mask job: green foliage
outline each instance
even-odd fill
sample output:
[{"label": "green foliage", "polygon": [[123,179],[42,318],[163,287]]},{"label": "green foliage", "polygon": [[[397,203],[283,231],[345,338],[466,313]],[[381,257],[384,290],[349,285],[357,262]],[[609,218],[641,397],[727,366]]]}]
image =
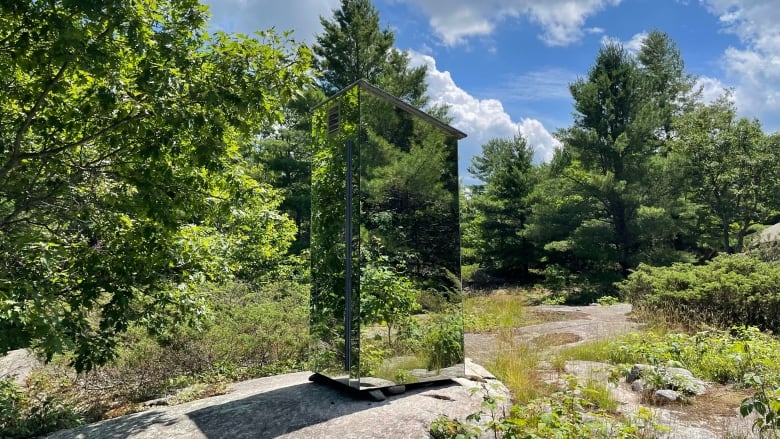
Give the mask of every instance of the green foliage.
[{"label": "green foliage", "polygon": [[429,432],[432,439],[463,439],[478,438],[482,431],[477,427],[448,417],[443,415],[441,415],[433,421],[429,427]]},{"label": "green foliage", "polygon": [[753,430],[757,431],[762,438],[777,438],[780,434],[780,387],[771,387],[765,383],[761,376],[757,374],[751,374],[746,377],[752,386],[758,389],[754,395],[743,400],[740,406],[740,413],[744,418],[755,413],[756,417],[753,424]]},{"label": "green foliage", "polygon": [[0,379],[0,435],[4,438],[23,438],[37,436],[52,432],[61,429],[74,427],[82,423],[82,418],[78,415],[75,401],[71,401],[63,398],[61,388],[67,386],[68,383],[54,379],[43,374],[38,373],[29,377],[24,389],[18,387],[11,378]]},{"label": "green foliage", "polygon": [[[223,391],[227,382],[303,370],[308,354],[308,285],[296,282],[296,278],[307,277],[306,273],[294,273],[299,268],[297,264],[279,267],[277,274],[284,274],[285,280],[268,280],[260,287],[246,283],[229,283],[218,286],[208,285],[214,305],[214,318],[201,330],[183,329],[167,332],[153,339],[142,327],[133,327],[123,335],[117,350],[117,357],[111,363],[97,367],[89,373],[79,375],[67,390],[71,392],[79,392],[77,412],[90,422],[138,410],[138,404],[143,401],[174,395],[174,402],[217,394]],[[50,367],[43,372],[55,377],[60,373]],[[58,364],[67,359],[56,358]]]},{"label": "green foliage", "polygon": [[482,146],[482,155],[474,157],[469,171],[476,177],[485,182],[484,186],[473,186],[471,196],[467,201],[469,208],[474,210],[473,226],[475,230],[475,256],[480,262],[482,267],[492,270],[503,276],[527,277],[532,262],[536,260],[535,249],[523,234],[530,208],[526,198],[535,184],[536,177],[532,166],[533,150],[522,136],[517,135],[512,140],[494,139]]},{"label": "green foliage", "polygon": [[[0,352],[19,347],[38,347],[49,357],[73,349],[75,366],[85,371],[114,357],[119,336],[135,323],[159,333],[172,326],[203,323],[207,307],[201,284],[226,278],[253,260],[266,261],[285,251],[293,227],[276,211],[274,191],[246,176],[242,153],[256,136],[282,120],[281,107],[309,81],[309,50],[269,31],[253,38],[205,33],[205,8],[195,0],[140,2],[4,2],[0,8],[0,33],[6,36],[0,56],[0,117],[4,121],[0,134],[0,214]],[[241,256],[230,252],[243,247]]]},{"label": "green foliage", "polygon": [[596,303],[603,306],[608,306],[617,304],[621,301],[616,297],[607,295],[608,296],[603,296],[597,299]]},{"label": "green foliage", "polygon": [[570,85],[576,113],[573,127],[557,132],[563,146],[555,155],[549,165],[541,167],[538,181],[528,197],[531,206],[524,236],[538,248],[543,249],[540,266],[555,269],[545,277],[557,289],[566,288],[575,293],[572,300],[591,301],[605,294],[611,294],[612,284],[639,263],[666,264],[686,258],[693,244],[686,244],[692,229],[691,207],[682,196],[684,187],[676,178],[677,168],[669,164],[666,154],[673,130],[672,121],[690,108],[694,96],[691,92],[692,78],[684,73],[679,51],[667,35],[653,30],[636,57],[617,44],[601,48],[588,74]]},{"label": "green foliage", "polygon": [[340,9],[334,10],[334,15],[332,20],[321,17],[324,32],[317,37],[317,43],[313,49],[318,61],[318,66],[323,73],[323,86],[330,95],[360,79],[365,79],[375,84],[395,39],[392,31],[388,29],[380,29],[379,14],[369,0],[342,0]]},{"label": "green foliage", "polygon": [[379,375],[382,365],[389,355],[390,351],[370,342],[361,342],[360,357],[359,356],[360,368],[360,376],[375,376]]},{"label": "green foliage", "polygon": [[677,45],[667,34],[657,30],[651,30],[643,40],[637,56],[644,77],[650,101],[657,108],[660,125],[660,140],[668,140],[673,134],[674,119],[689,110],[698,96],[693,91],[695,83],[695,77],[685,72],[683,59]]},{"label": "green foliage", "polygon": [[427,369],[432,370],[438,370],[464,361],[463,330],[463,318],[461,314],[454,312],[435,314],[431,316],[425,327],[426,331],[423,337],[423,342],[421,346],[421,351],[427,360]]},{"label": "green foliage", "polygon": [[362,268],[360,288],[361,288],[360,303],[361,322],[366,324],[377,323],[384,323],[387,328],[387,344],[392,345],[391,337],[392,329],[420,308],[415,299],[416,293],[411,281],[388,264],[386,259],[381,259],[367,263]]},{"label": "green foliage", "polygon": [[642,264],[619,287],[622,294],[640,311],[648,315],[657,314],[675,314],[681,322],[716,324],[726,326],[743,324],[757,326],[765,330],[780,331],[780,289],[780,266],[745,255],[722,255],[704,265],[676,264],[670,267],[652,267]]},{"label": "green foliage", "polygon": [[778,170],[776,159],[780,146],[776,137],[765,135],[758,120],[737,119],[737,110],[727,94],[710,105],[702,106],[678,119],[675,124],[677,139],[673,144],[673,159],[676,166],[684,170],[692,200],[699,205],[701,220],[700,229],[702,244],[729,253],[742,251],[745,237],[752,226],[766,220],[773,208],[777,208]]},{"label": "green foliage", "polygon": [[652,332],[630,335],[607,341],[602,341],[566,349],[558,355],[564,358],[597,361],[606,360],[619,365],[647,364],[659,366],[660,370],[655,372],[662,389],[663,383],[670,384],[673,378],[662,370],[669,367],[683,367],[689,370],[698,378],[723,384],[736,384],[740,386],[750,386],[749,374],[759,373],[767,383],[778,383],[780,378],[780,341],[775,337],[762,333],[755,327],[738,326],[727,330],[710,330],[697,332],[693,334],[673,333],[662,335]]},{"label": "green foliage", "polygon": [[643,78],[633,58],[621,46],[609,45],[600,50],[594,65],[585,78],[570,85],[576,108],[575,126],[561,134],[567,160],[561,176],[573,182],[575,190],[595,203],[594,216],[581,222],[572,234],[573,250],[584,258],[617,264],[622,272],[631,267],[636,236],[631,230],[638,208],[643,200],[638,196],[648,174],[649,157],[653,154],[654,144],[652,135],[656,119],[640,85]]},{"label": "green foliage", "polygon": [[666,430],[658,424],[649,410],[640,409],[635,418],[619,419],[613,417],[609,408],[598,405],[600,401],[610,407],[614,407],[614,400],[602,399],[603,389],[590,388],[579,383],[573,378],[569,378],[566,388],[547,397],[539,398],[528,403],[510,407],[508,413],[500,407],[501,401],[487,392],[483,397],[484,410],[469,415],[466,423],[442,416],[436,419],[431,425],[431,436],[438,438],[479,438],[488,433],[497,438],[539,439],[572,438],[650,438],[662,433]]},{"label": "green foliage", "polygon": [[393,47],[395,36],[391,29],[380,29],[380,18],[376,9],[369,0],[342,0],[340,8],[333,11],[333,16],[331,20],[321,17],[324,32],[317,36],[317,41],[313,48],[317,64],[323,74],[319,85],[327,95],[331,95],[358,80],[363,79],[418,107],[424,106],[427,101],[425,94],[427,87],[425,80],[426,66],[410,67],[408,54]]}]

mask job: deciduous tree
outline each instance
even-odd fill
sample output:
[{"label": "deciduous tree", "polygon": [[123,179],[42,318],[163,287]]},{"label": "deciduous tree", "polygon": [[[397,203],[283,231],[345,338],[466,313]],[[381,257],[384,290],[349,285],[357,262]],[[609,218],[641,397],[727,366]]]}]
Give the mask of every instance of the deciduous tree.
[{"label": "deciduous tree", "polygon": [[777,159],[780,149],[776,136],[766,136],[758,120],[737,119],[736,109],[728,96],[723,96],[714,103],[701,107],[681,118],[675,126],[679,136],[673,148],[675,163],[683,169],[693,201],[699,205],[703,217],[701,235],[703,244],[707,245],[707,237],[714,238],[710,245],[729,253],[742,251],[744,239],[751,226],[766,221],[773,208],[777,208],[777,192],[780,175],[777,165]]},{"label": "deciduous tree", "polygon": [[[274,240],[271,235],[289,236],[289,221],[276,213],[274,192],[248,176],[242,162],[246,146],[257,133],[281,121],[281,107],[309,81],[309,52],[270,32],[251,38],[205,33],[205,10],[196,0],[72,1],[0,2],[0,352],[21,347],[38,347],[47,355],[74,349],[76,368],[84,369],[112,358],[117,337],[132,324],[141,324],[158,333],[171,324],[197,322],[205,310],[206,298],[196,293],[198,283],[230,274],[240,261],[230,258],[229,245],[245,243],[261,259],[283,250],[285,238]],[[249,227],[252,233],[225,236]]]}]

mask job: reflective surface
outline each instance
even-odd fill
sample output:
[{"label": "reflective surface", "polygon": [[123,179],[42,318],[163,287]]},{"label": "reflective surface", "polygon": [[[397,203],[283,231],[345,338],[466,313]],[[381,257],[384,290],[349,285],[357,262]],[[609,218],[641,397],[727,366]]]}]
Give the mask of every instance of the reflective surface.
[{"label": "reflective surface", "polygon": [[450,127],[408,107],[367,84],[360,82],[316,108],[313,118],[314,154],[312,176],[312,268],[311,329],[314,341],[311,360],[314,371],[357,388],[380,387],[441,379],[463,375],[463,324],[460,282],[460,254],[458,208],[457,139],[463,135]]}]

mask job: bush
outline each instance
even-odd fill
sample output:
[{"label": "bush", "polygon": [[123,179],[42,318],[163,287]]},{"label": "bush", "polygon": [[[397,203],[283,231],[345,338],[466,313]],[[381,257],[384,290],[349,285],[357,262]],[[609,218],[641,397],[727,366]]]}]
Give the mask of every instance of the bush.
[{"label": "bush", "polygon": [[567,380],[567,387],[546,397],[537,398],[525,404],[511,406],[508,413],[501,408],[499,399],[487,394],[483,396],[483,406],[486,410],[469,415],[464,422],[444,416],[437,418],[430,426],[430,436],[437,439],[474,439],[482,437],[511,438],[595,438],[606,439],[619,438],[626,439],[656,437],[666,432],[666,429],[658,424],[649,410],[640,408],[634,417],[617,418],[612,411],[616,405],[615,401],[607,396],[609,391],[601,387],[593,388],[581,385],[570,376]]},{"label": "bush", "polygon": [[670,267],[655,267],[640,265],[619,287],[622,294],[633,303],[636,311],[649,315],[675,315],[678,321],[718,325],[724,327],[743,324],[777,332],[780,328],[780,265],[744,255],[726,255],[717,257],[705,265],[675,264]]},{"label": "bush", "polygon": [[463,330],[463,323],[462,316],[457,312],[432,315],[430,321],[427,326],[427,331],[421,348],[427,359],[427,368],[430,370],[437,370],[443,367],[448,367],[464,361]]},{"label": "bush", "polygon": [[68,400],[64,391],[69,383],[61,382],[45,374],[35,373],[28,378],[27,384],[24,389],[20,389],[11,378],[0,379],[0,437],[7,438],[21,438],[41,435],[61,429],[74,427],[83,421],[77,413],[75,402]]},{"label": "bush", "polygon": [[[630,365],[640,363],[661,366],[671,365],[688,369],[698,378],[723,384],[735,384],[748,387],[750,383],[745,381],[745,376],[760,369],[761,375],[766,382],[773,384],[780,384],[780,340],[753,327],[736,326],[726,330],[713,330],[701,331],[693,334],[673,333],[661,335],[651,332],[639,334],[632,334],[606,342],[578,347],[576,352],[572,349],[562,353],[568,359],[588,359],[598,361],[607,360],[615,364]],[[600,354],[595,357],[589,356],[588,352],[596,352]],[[571,355],[581,351],[584,355]]]},{"label": "bush", "polygon": [[[172,395],[182,389],[204,387],[204,394],[214,393],[214,389],[228,381],[264,376],[305,369],[308,352],[308,285],[294,281],[285,280],[253,285],[238,282],[211,286],[210,292],[214,310],[211,324],[201,330],[188,329],[165,333],[160,337],[151,337],[144,329],[133,327],[125,334],[115,361],[79,377],[79,386],[87,390],[82,397],[86,418],[93,421],[137,411],[139,402]],[[68,359],[59,359],[58,362],[66,363]]]}]

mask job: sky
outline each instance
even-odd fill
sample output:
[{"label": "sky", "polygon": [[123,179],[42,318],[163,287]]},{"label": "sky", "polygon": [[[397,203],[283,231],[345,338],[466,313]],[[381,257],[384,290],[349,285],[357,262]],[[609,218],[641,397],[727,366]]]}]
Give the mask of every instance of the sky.
[{"label": "sky", "polygon": [[[509,138],[520,133],[533,148],[535,162],[547,162],[560,144],[553,135],[556,129],[571,127],[573,107],[568,85],[579,77],[584,77],[592,66],[599,49],[608,41],[619,42],[630,51],[637,52],[646,33],[656,29],[668,34],[678,44],[688,72],[694,74],[708,102],[730,89],[740,116],[759,119],[767,133],[780,130],[780,7],[775,0],[373,0],[383,27],[394,30],[397,48],[408,53],[414,65],[427,65],[428,92],[433,104],[449,104],[452,125],[469,135],[459,145],[461,175],[467,183],[476,182],[466,171],[472,156],[480,154],[482,145],[492,138]],[[216,30],[247,33],[272,28],[278,31],[293,30],[293,39],[311,45],[322,31],[320,16],[332,19],[334,10],[340,6],[340,0],[206,0],[212,15],[210,27]]]}]

